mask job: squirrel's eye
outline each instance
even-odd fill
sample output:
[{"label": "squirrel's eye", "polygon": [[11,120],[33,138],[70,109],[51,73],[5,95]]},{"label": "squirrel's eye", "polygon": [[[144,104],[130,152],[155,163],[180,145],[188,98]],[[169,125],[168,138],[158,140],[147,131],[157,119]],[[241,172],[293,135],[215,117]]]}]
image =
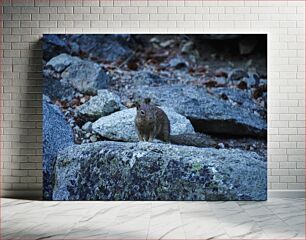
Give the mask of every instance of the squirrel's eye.
[{"label": "squirrel's eye", "polygon": [[145,112],[142,110],[140,111],[141,115],[145,115]]}]

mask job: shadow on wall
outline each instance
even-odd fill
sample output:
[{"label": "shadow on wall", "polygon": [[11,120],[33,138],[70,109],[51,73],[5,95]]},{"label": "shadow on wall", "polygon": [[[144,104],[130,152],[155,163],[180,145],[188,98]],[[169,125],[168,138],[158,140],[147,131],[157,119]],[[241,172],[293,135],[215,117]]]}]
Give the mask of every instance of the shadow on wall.
[{"label": "shadow on wall", "polygon": [[[30,46],[28,60],[28,64],[23,66],[26,68],[20,72],[20,76],[19,83],[15,84],[20,86],[20,93],[11,93],[17,95],[13,98],[20,100],[20,105],[18,110],[19,117],[18,121],[14,122],[17,125],[12,127],[19,129],[19,141],[12,142],[12,147],[16,150],[16,155],[12,151],[11,156],[12,161],[19,163],[19,168],[14,170],[16,176],[20,176],[19,186],[12,189],[5,189],[5,183],[3,184],[2,197],[8,197],[26,199],[42,199],[42,94],[43,78],[41,68],[42,70],[42,43],[40,40]],[[27,171],[27,176],[24,175],[24,171]]]}]

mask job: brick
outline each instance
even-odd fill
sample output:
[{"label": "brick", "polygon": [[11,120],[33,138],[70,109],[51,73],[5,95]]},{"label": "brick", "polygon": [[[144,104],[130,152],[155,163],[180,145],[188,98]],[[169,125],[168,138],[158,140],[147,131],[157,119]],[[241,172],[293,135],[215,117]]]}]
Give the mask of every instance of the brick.
[{"label": "brick", "polygon": [[185,20],[187,21],[194,20],[201,21],[202,19],[202,14],[185,14]]},{"label": "brick", "polygon": [[150,20],[156,21],[154,20],[160,21],[164,21],[168,20],[168,15],[166,14],[150,14]]},{"label": "brick", "polygon": [[295,183],[296,181],[296,176],[280,176],[280,183],[284,182],[285,183]]},{"label": "brick", "polygon": [[101,13],[102,14],[104,12],[102,7],[90,7],[90,13]]},{"label": "brick", "polygon": [[280,162],[280,168],[296,168],[296,163],[294,162]]},{"label": "brick", "polygon": [[288,176],[289,174],[289,173],[288,169],[272,169],[272,175],[283,176]]},{"label": "brick", "polygon": [[3,7],[3,12],[4,14],[15,13],[21,13],[21,7],[16,7],[7,6]]},{"label": "brick", "polygon": [[305,183],[305,176],[297,176],[297,183]]},{"label": "brick", "polygon": [[49,4],[49,0],[35,0],[34,3],[35,6],[49,6],[50,2]]},{"label": "brick", "polygon": [[14,0],[13,2],[12,0],[12,5],[15,6],[21,6],[23,7],[34,6],[34,0]]},{"label": "brick", "polygon": [[305,169],[289,169],[289,175],[292,176],[301,176],[305,175]]},{"label": "brick", "polygon": [[140,21],[145,20],[149,20],[149,14],[134,14],[130,15],[130,20],[138,20]]},{"label": "brick", "polygon": [[305,190],[305,182],[301,183],[288,183],[288,189],[298,189]]},{"label": "brick", "polygon": [[113,20],[113,14],[99,14],[99,20],[100,20],[103,21],[101,20],[105,21],[109,20]]},{"label": "brick", "polygon": [[272,189],[276,190],[287,189],[288,188],[288,184],[286,183],[273,183],[271,184],[272,188]]},{"label": "brick", "polygon": [[126,14],[133,14],[138,13],[138,8],[136,7],[122,7],[121,9],[121,13]]},{"label": "brick", "polygon": [[34,28],[39,27],[39,21],[21,21],[21,27],[24,28],[32,28],[30,27]]},{"label": "brick", "polygon": [[82,20],[83,19],[83,15],[81,14],[65,14],[65,20]]},{"label": "brick", "polygon": [[31,14],[15,14],[13,15],[12,16],[12,20],[31,20]]},{"label": "brick", "polygon": [[73,9],[73,13],[82,13],[85,14],[83,13],[87,14],[91,12],[91,11],[90,7],[74,7]]},{"label": "brick", "polygon": [[120,21],[123,20],[121,21],[130,20],[130,15],[126,14],[114,14],[113,17],[115,21]]},{"label": "brick", "polygon": [[51,14],[50,16],[50,20],[52,21],[56,20],[55,21],[65,20],[65,14]]},{"label": "brick", "polygon": [[177,7],[177,13],[192,14],[196,12],[195,7]]},{"label": "brick", "polygon": [[[32,20],[49,20],[49,16],[51,15],[47,14],[32,14]],[[52,17],[54,14],[51,14]]]},{"label": "brick", "polygon": [[158,7],[157,12],[160,13],[164,14],[166,13],[171,14],[176,13],[176,7]]},{"label": "brick", "polygon": [[139,7],[138,10],[139,13],[157,13],[157,7]]},{"label": "brick", "polygon": [[79,28],[89,28],[90,26],[90,21],[74,21],[74,27]]},{"label": "brick", "polygon": [[64,28],[68,27],[69,28],[73,27],[73,21],[59,21],[58,20],[57,25],[59,28]]},{"label": "brick", "polygon": [[[143,6],[147,6],[148,4],[148,0],[141,0],[143,1],[135,0],[130,0],[130,6],[137,6],[138,7]],[[168,4],[169,6],[169,1]]]},{"label": "brick", "polygon": [[167,1],[157,0],[153,0],[155,1],[148,1],[148,6],[160,6],[158,7],[163,6],[167,6]]},{"label": "brick", "polygon": [[113,6],[114,5],[114,1],[112,0],[100,0],[99,3],[100,6]]},{"label": "brick", "polygon": [[107,26],[105,27],[110,28],[121,28],[122,24],[121,25],[121,21],[108,21],[107,24]]},{"label": "brick", "polygon": [[88,7],[92,6],[95,6],[96,7],[100,5],[100,1],[98,0],[91,0],[89,1],[83,1],[83,6],[90,6]]},{"label": "brick", "polygon": [[107,26],[107,22],[105,21],[91,21],[90,26],[90,27],[99,28],[106,28]]},{"label": "brick", "polygon": [[39,13],[39,7],[22,7],[21,9],[21,13]]},{"label": "brick", "polygon": [[184,20],[184,14],[169,14],[168,17],[169,20],[172,21],[180,21]]},{"label": "brick", "polygon": [[103,12],[107,14],[117,13],[121,13],[121,7],[104,7],[103,9],[105,10]]},{"label": "brick", "polygon": [[90,20],[99,20],[99,14],[83,14],[83,19]]},{"label": "brick", "polygon": [[56,7],[42,7],[38,8],[41,10],[38,12],[42,13],[47,14],[52,14],[57,13],[57,9],[59,8]]},{"label": "brick", "polygon": [[75,12],[73,10],[75,9],[72,7],[58,7],[57,9],[57,13],[60,14],[71,14]]},{"label": "brick", "polygon": [[124,6],[122,7],[130,6],[130,0],[115,0],[114,2],[114,6]]}]

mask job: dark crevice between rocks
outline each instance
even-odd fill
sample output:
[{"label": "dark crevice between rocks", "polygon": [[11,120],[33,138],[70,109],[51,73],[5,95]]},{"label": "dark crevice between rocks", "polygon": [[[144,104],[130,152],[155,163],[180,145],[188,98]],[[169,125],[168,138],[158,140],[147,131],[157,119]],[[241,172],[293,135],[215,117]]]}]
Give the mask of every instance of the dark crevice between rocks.
[{"label": "dark crevice between rocks", "polygon": [[219,136],[230,138],[231,137],[251,137],[257,139],[266,139],[267,137],[267,131],[263,129],[264,130],[259,130],[250,126],[248,126],[238,123],[234,120],[208,120],[192,118],[187,118],[190,120],[196,132],[197,132]]}]

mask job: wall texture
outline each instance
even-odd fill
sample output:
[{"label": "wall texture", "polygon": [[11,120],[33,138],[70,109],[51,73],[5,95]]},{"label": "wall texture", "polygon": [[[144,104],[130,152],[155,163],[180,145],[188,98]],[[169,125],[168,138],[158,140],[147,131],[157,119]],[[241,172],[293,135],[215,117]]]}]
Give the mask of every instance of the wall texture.
[{"label": "wall texture", "polygon": [[2,101],[1,124],[2,140],[1,144],[2,196],[19,197],[41,196],[42,180],[42,126],[41,103],[42,93],[41,53],[39,40],[43,33],[127,33],[131,32],[180,33],[201,33],[214,32],[219,33],[244,32],[269,33],[269,59],[268,94],[269,114],[268,118],[269,160],[269,189],[287,194],[291,191],[296,193],[305,189],[305,62],[305,10],[304,1],[255,1],[251,0],[227,1],[170,0],[166,1],[148,0],[75,0],[4,0],[1,7],[3,22],[1,51],[3,55],[2,74]]}]

